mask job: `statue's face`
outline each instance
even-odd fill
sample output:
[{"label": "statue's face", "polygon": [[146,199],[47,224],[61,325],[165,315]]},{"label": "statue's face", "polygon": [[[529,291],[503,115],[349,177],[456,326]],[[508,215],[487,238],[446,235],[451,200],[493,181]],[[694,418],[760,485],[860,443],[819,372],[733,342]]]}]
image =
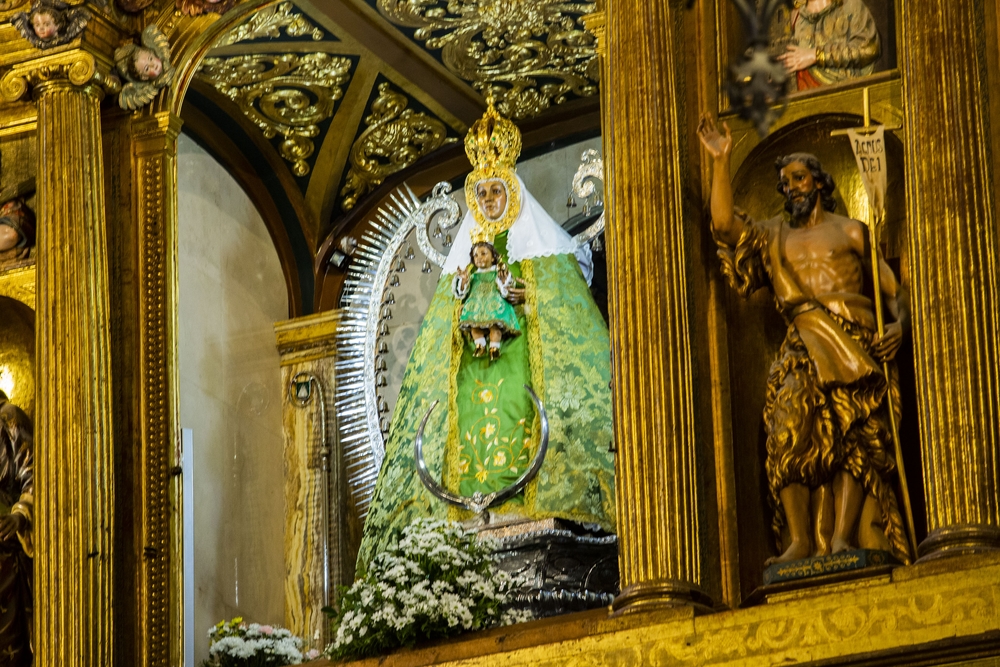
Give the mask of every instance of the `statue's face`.
[{"label": "statue's face", "polygon": [[493,254],[489,247],[485,245],[477,245],[473,251],[473,264],[479,269],[486,269],[493,265]]},{"label": "statue's face", "polygon": [[145,81],[150,81],[156,79],[162,72],[162,61],[151,51],[147,49],[140,49],[136,52],[135,59],[135,69],[141,79]]},{"label": "statue's face", "polygon": [[31,21],[32,27],[35,34],[38,38],[46,40],[55,37],[58,32],[58,27],[53,16],[46,12],[32,14]]},{"label": "statue's face", "polygon": [[780,170],[780,181],[786,196],[793,204],[804,201],[816,190],[816,184],[811,171],[805,164],[799,161],[793,161]]},{"label": "statue's face", "polygon": [[481,211],[487,219],[495,220],[501,217],[506,210],[507,202],[507,192],[505,184],[502,180],[496,179],[497,180],[486,181],[477,185],[476,194],[476,198]]}]

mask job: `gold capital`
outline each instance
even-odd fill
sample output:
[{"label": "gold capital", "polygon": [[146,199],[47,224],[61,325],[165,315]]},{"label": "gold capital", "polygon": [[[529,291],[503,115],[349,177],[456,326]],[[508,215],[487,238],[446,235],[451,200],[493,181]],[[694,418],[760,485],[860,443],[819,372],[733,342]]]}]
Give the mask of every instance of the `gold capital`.
[{"label": "gold capital", "polygon": [[23,98],[31,88],[35,88],[35,95],[54,85],[69,85],[80,87],[96,84],[101,88],[93,87],[95,93],[102,89],[107,92],[117,92],[121,84],[112,72],[111,64],[82,48],[41,57],[15,65],[0,78],[0,97],[7,102],[14,102]]}]

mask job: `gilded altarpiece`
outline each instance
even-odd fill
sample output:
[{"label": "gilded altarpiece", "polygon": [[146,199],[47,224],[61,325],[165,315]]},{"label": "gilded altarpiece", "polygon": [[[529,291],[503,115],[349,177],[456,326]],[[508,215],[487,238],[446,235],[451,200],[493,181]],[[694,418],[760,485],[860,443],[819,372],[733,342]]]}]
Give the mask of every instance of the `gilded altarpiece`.
[{"label": "gilded altarpiece", "polygon": [[[450,660],[492,665],[503,650],[508,664],[565,664],[568,654],[591,663],[732,664],[823,661],[926,662],[986,657],[999,648],[997,548],[1000,544],[996,423],[1000,417],[997,212],[993,194],[996,108],[985,83],[996,76],[996,2],[927,0],[919,9],[895,6],[895,55],[877,75],[792,98],[766,141],[726,111],[721,92],[735,29],[728,3],[607,0],[591,20],[602,54],[604,135],[607,139],[608,237],[622,574],[626,590],[610,620],[602,610],[560,623],[503,630],[409,656],[411,664]],[[40,224],[49,226],[32,267],[0,273],[0,295],[36,307],[37,377],[47,379],[34,408],[40,440],[67,434],[38,467],[41,540],[36,623],[38,665],[177,664],[181,648],[177,459],[175,142],[184,92],[213,39],[255,8],[248,2],[225,19],[180,17],[165,5],[155,19],[171,37],[178,73],[174,86],[146,110],[130,117],[109,108],[111,47],[139,21],[102,10],[86,40],[42,62],[6,22],[0,26],[0,64],[4,76],[0,153],[12,142],[37,142]],[[860,123],[865,86],[870,87],[873,121],[902,126],[890,143],[894,185],[884,250],[914,295],[913,390],[905,434],[910,480],[923,479],[924,492],[912,492],[923,563],[859,581],[772,595],[762,605],[744,610],[771,549],[760,467],[759,395],[764,358],[773,353],[778,324],[764,296],[741,304],[724,293],[702,213],[709,180],[693,133],[700,113],[721,114],[734,127],[736,195],[765,216],[775,208],[772,157],[791,148],[818,152],[839,176],[843,210],[864,220],[864,200],[841,139],[830,139],[829,131]],[[316,430],[297,415],[288,425],[294,433]],[[640,281],[634,279],[651,254],[659,264]],[[78,522],[66,520],[78,505],[88,509]],[[941,54],[947,54],[948,75],[941,79]],[[60,253],[69,244],[80,251],[71,258]]]}]

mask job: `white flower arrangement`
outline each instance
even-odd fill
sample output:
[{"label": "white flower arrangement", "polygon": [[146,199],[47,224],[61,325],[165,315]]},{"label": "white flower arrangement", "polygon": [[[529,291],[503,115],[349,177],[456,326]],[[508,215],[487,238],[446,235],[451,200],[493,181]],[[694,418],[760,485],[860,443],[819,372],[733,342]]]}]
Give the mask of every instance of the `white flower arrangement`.
[{"label": "white flower arrangement", "polygon": [[208,660],[204,661],[203,667],[280,667],[299,664],[305,659],[311,660],[321,655],[314,649],[302,655],[303,641],[288,630],[277,626],[244,623],[242,618],[238,617],[228,621],[222,621],[208,630],[211,641]]},{"label": "white flower arrangement", "polygon": [[351,658],[375,655],[397,647],[413,645],[419,640],[439,638],[463,632],[530,620],[530,612],[505,609],[513,599],[517,584],[510,575],[497,568],[493,555],[494,541],[479,538],[455,523],[420,518],[404,530],[398,543],[377,556],[368,569],[342,596],[337,610],[325,610],[333,616],[334,640],[325,651],[333,659]]}]

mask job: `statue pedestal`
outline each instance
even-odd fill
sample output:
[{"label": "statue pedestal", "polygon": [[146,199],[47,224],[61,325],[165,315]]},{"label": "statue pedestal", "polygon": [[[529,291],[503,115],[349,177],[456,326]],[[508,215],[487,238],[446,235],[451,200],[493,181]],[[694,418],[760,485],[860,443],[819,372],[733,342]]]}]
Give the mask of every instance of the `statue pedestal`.
[{"label": "statue pedestal", "polygon": [[764,572],[764,585],[756,588],[741,606],[750,607],[762,602],[772,603],[786,599],[786,594],[800,595],[799,591],[861,579],[885,576],[902,564],[889,552],[881,550],[858,549],[825,556],[814,557],[769,565]]},{"label": "statue pedestal", "polygon": [[902,564],[891,553],[881,550],[857,549],[840,553],[773,564],[766,568],[763,577],[765,585],[824,575],[844,573],[872,567],[885,566],[897,566]]},{"label": "statue pedestal", "polygon": [[515,607],[528,610],[537,618],[609,606],[617,592],[619,583],[617,540],[616,535],[594,535],[583,531],[578,525],[556,519],[547,520],[488,525],[479,529],[480,534],[489,536],[500,541],[496,551],[500,567],[512,575],[525,579],[514,603]]}]

